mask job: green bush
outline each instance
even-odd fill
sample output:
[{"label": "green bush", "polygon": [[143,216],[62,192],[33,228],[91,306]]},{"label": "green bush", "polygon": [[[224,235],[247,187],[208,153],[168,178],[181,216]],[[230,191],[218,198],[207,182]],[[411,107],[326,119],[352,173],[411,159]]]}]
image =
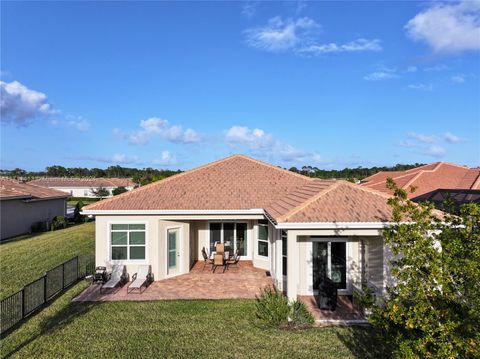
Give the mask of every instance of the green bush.
[{"label": "green bush", "polygon": [[267,287],[262,290],[260,296],[256,298],[255,306],[257,319],[266,327],[282,327],[288,325],[290,309],[288,298],[286,297],[274,287]]},{"label": "green bush", "polygon": [[298,328],[303,327],[310,327],[314,323],[314,319],[312,315],[308,310],[303,302],[296,300],[291,305],[291,310],[290,317],[291,321],[290,324],[294,327]]},{"label": "green bush", "polygon": [[311,314],[302,302],[296,301],[290,303],[287,297],[280,292],[274,287],[267,287],[262,290],[260,296],[256,298],[255,308],[257,320],[265,327],[274,327],[287,329],[296,329],[309,327],[314,323],[314,319]]},{"label": "green bush", "polygon": [[60,229],[63,229],[67,227],[67,221],[65,217],[63,216],[56,216],[52,221],[51,225],[51,229],[52,231]]}]

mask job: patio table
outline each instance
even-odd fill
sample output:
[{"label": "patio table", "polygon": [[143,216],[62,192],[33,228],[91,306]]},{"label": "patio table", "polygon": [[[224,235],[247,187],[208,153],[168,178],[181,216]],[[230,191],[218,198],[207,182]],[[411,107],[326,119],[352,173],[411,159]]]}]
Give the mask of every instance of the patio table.
[{"label": "patio table", "polygon": [[[230,253],[228,252],[224,252],[224,260],[229,260],[230,256]],[[213,259],[216,253],[217,255],[217,252],[215,251],[213,251],[210,256],[210,259]]]}]

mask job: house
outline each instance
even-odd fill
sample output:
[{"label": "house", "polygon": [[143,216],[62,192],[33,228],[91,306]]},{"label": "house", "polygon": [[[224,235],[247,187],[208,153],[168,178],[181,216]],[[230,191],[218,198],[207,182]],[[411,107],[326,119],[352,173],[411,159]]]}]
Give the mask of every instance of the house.
[{"label": "house", "polygon": [[64,177],[60,178],[42,178],[31,181],[29,183],[62,191],[68,193],[73,197],[87,197],[91,198],[96,197],[94,191],[100,188],[105,188],[109,193],[109,197],[113,196],[112,191],[119,187],[123,187],[128,191],[132,190],[137,185],[129,178],[71,178]]},{"label": "house", "polygon": [[[445,199],[451,198],[457,206],[470,202],[480,203],[480,168],[473,168],[445,162],[436,162],[404,171],[383,171],[363,179],[361,185],[363,186],[390,194],[393,192],[386,187],[387,178],[392,178],[399,187],[406,190],[410,199],[417,202],[426,201],[433,201],[437,208],[442,208],[442,204]],[[414,187],[415,191],[413,193],[409,191],[409,187]]]},{"label": "house", "polygon": [[381,232],[391,217],[391,210],[387,204],[387,194],[344,181],[314,179],[282,169],[243,155],[236,155],[187,171],[106,200],[84,207],[83,214],[96,216],[96,264],[109,267],[118,263],[126,264],[129,273],[135,273],[139,264],[150,264],[156,281],[188,273],[196,261],[202,261],[202,248],[212,251],[216,242],[222,242],[230,252],[239,250],[243,260],[252,262],[253,266],[269,272],[279,288],[285,291],[289,298],[314,294],[326,275],[336,283],[340,294],[351,294],[364,279],[377,288],[377,294],[381,295],[389,278],[385,264],[388,255]]},{"label": "house", "polygon": [[69,195],[63,192],[47,188],[42,187],[28,183],[24,183],[5,178],[0,178],[0,207],[1,229],[1,240],[27,233],[32,232],[32,227],[40,224],[50,223],[55,216],[66,216],[66,203]]}]

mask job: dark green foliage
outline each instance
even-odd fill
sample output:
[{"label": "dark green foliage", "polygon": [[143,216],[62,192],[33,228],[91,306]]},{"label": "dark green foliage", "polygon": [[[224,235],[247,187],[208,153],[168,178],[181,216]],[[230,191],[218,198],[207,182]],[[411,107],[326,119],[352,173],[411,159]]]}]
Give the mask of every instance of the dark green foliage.
[{"label": "dark green foliage", "polygon": [[124,187],[118,187],[114,189],[113,188],[112,193],[114,196],[127,192],[127,189]]},{"label": "dark green foliage", "polygon": [[266,327],[282,327],[287,326],[290,312],[290,308],[288,298],[285,296],[274,287],[267,287],[262,290],[260,296],[256,298],[255,306],[257,319]]},{"label": "dark green foliage", "polygon": [[398,188],[390,179],[387,186],[395,191],[395,196],[388,201],[393,210],[393,220],[395,224],[384,231],[385,239],[394,256],[390,263],[392,275],[397,284],[388,289],[388,294],[383,306],[374,307],[370,321],[383,333],[383,340],[392,345],[398,358],[422,357],[435,358],[468,358],[479,357],[480,347],[480,206],[473,204],[463,205],[458,216],[446,214],[442,217],[435,213],[432,204],[428,203],[417,205],[408,200],[406,191]]},{"label": "dark green foliage", "polygon": [[53,231],[66,228],[68,223],[67,222],[66,218],[63,216],[55,216],[52,221],[51,226],[51,230]]},{"label": "dark green foliage", "polygon": [[83,206],[83,202],[82,201],[78,201],[76,205],[74,211],[74,217],[73,219],[75,223],[80,223],[84,222],[84,216],[80,213]]},{"label": "dark green foliage", "polygon": [[312,315],[308,310],[303,302],[296,300],[291,305],[290,317],[291,321],[294,327],[309,327],[314,324],[314,319]]},{"label": "dark green foliage", "polygon": [[274,287],[267,287],[262,290],[260,296],[256,298],[255,307],[256,316],[261,325],[261,326],[273,328],[287,328],[291,329],[302,328],[308,328],[314,323],[314,319],[303,303],[299,301],[289,302],[288,298]]},{"label": "dark green foliage", "polygon": [[107,197],[111,194],[110,193],[106,188],[102,187],[99,187],[95,189],[92,189],[92,193],[98,198],[102,198]]},{"label": "dark green foliage", "polygon": [[35,222],[31,227],[31,232],[33,233],[44,232],[49,230],[49,223],[46,221],[38,221],[40,222]]}]

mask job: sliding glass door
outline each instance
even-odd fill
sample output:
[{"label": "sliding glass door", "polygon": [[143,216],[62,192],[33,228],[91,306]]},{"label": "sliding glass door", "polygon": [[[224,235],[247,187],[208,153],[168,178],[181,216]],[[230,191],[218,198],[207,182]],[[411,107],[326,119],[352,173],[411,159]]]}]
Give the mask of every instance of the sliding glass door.
[{"label": "sliding glass door", "polygon": [[347,269],[346,246],[346,242],[313,242],[313,288],[316,289],[328,278],[335,284],[338,289],[347,289]]},{"label": "sliding glass door", "polygon": [[247,256],[247,223],[241,222],[212,222],[210,225],[210,252],[215,251],[215,243],[224,243],[225,247],[225,251],[229,251],[233,255],[238,248],[240,256]]}]

